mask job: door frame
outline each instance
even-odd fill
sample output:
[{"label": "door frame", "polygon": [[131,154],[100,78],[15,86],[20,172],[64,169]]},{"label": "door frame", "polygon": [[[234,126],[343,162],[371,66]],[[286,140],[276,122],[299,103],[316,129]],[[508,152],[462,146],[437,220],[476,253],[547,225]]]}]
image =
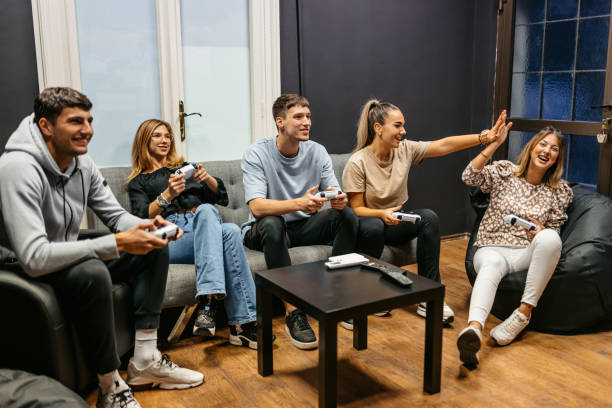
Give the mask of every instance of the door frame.
[{"label": "door frame", "polygon": [[[276,128],[271,114],[273,101],[280,95],[280,41],[279,0],[249,0],[249,39],[251,91],[251,142],[275,134]],[[40,91],[51,86],[65,86],[81,90],[80,64],[75,0],[31,0],[33,17],[39,84]],[[174,129],[179,129],[178,100],[184,100],[180,5],[180,0],[156,0],[161,111],[162,119],[170,123]],[[180,154],[186,155],[186,142],[180,140],[180,132],[176,132],[176,147]]]},{"label": "door frame", "polygon": [[[494,100],[494,118],[498,116],[502,110],[510,107],[511,101],[512,74],[514,47],[515,0],[499,0],[497,40],[497,55]],[[553,126],[565,134],[575,134],[591,136],[596,136],[601,130],[601,122],[571,121],[548,120],[516,118],[509,118],[513,123],[513,131],[538,131],[547,125]],[[603,195],[612,196],[612,144],[609,136],[607,142],[598,144],[600,148],[597,187],[597,191]],[[608,46],[605,88],[604,92],[603,105],[612,104],[612,46],[612,24],[611,24]],[[494,160],[508,159],[508,143],[504,143],[494,154]],[[602,118],[612,118],[612,109],[604,109]]]}]

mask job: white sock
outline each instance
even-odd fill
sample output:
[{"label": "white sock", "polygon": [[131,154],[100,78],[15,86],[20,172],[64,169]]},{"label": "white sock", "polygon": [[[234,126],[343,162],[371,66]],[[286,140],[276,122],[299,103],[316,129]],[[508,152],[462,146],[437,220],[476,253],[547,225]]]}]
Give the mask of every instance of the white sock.
[{"label": "white sock", "polygon": [[147,367],[153,362],[158,360],[161,358],[161,354],[157,348],[157,329],[153,329],[149,330],[136,330],[135,335],[135,344],[133,361],[136,366],[142,369]]},{"label": "white sock", "polygon": [[104,374],[98,374],[100,388],[103,394],[112,393],[117,393],[129,388],[122,378],[119,374],[118,370],[114,370]]}]

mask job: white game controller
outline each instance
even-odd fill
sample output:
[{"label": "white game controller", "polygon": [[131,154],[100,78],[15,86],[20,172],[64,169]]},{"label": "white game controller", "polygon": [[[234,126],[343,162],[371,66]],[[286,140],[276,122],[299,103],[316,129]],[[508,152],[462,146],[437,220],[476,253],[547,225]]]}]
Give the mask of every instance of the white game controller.
[{"label": "white game controller", "polygon": [[159,238],[164,239],[171,238],[176,236],[178,232],[178,226],[173,224],[171,225],[167,225],[150,232],[150,233]]},{"label": "white game controller", "polygon": [[537,229],[537,227],[534,223],[514,215],[505,215],[503,218],[505,222],[511,225],[516,225],[524,228],[528,230],[529,231],[533,231]]},{"label": "white game controller", "polygon": [[414,224],[418,223],[421,219],[421,216],[417,214],[411,214],[399,212],[392,212],[392,217],[404,222],[410,222]]},{"label": "white game controller", "polygon": [[338,190],[327,190],[323,191],[319,191],[313,195],[318,198],[324,198],[328,200],[333,199],[335,199],[337,196],[342,194],[342,191]]},{"label": "white game controller", "polygon": [[183,167],[177,170],[176,170],[174,174],[177,175],[183,174],[184,175],[184,179],[186,180],[192,177],[196,171],[196,167],[192,164],[188,164]]}]

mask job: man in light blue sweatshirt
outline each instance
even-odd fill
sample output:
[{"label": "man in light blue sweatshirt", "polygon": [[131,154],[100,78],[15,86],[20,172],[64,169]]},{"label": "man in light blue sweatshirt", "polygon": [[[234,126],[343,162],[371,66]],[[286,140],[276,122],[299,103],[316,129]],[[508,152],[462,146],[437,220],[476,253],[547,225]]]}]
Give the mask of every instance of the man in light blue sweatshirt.
[{"label": "man in light blue sweatshirt", "polygon": [[[76,90],[58,87],[45,89],[34,100],[34,113],[26,117],[8,140],[4,153],[0,158],[0,245],[14,251],[21,267],[28,275],[52,285],[64,310],[74,323],[83,346],[98,374],[100,384],[97,407],[140,407],[129,387],[185,388],[202,384],[202,373],[178,367],[157,349],[156,340],[168,269],[167,239],[158,238],[147,232],[171,223],[158,216],[155,220],[144,220],[132,215],[122,208],[87,153],[87,147],[93,135],[91,103],[87,97]],[[134,356],[128,364],[127,385],[117,371],[120,361],[116,350],[111,287],[112,281],[124,281],[132,287],[136,339]],[[114,233],[99,238],[77,241],[80,224],[87,205]]]},{"label": "man in light blue sweatshirt", "polygon": [[[291,265],[288,248],[296,246],[333,243],[332,255],[341,255],[355,251],[359,218],[348,205],[346,194],[342,193],[330,201],[331,208],[319,211],[326,200],[315,195],[320,190],[340,190],[340,186],[334,174],[331,160],[324,146],[309,139],[311,116],[308,100],[302,96],[293,94],[282,94],[273,104],[273,115],[278,131],[278,136],[260,140],[249,147],[243,155],[242,164],[245,198],[250,210],[249,219],[242,227],[245,245],[251,249],[263,251],[268,269]],[[285,302],[286,316],[286,330],[295,346],[301,349],[314,349],[319,344],[304,312]]]}]

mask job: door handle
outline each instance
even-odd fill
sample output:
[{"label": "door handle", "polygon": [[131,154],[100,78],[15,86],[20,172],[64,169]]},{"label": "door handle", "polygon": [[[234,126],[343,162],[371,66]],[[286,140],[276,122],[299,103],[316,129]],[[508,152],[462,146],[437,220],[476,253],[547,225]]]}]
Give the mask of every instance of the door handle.
[{"label": "door handle", "polygon": [[181,100],[179,100],[179,117],[180,131],[181,141],[184,141],[186,136],[185,133],[185,122],[184,118],[193,115],[197,115],[201,117],[202,117],[202,114],[198,112],[189,113],[185,113],[184,110],[184,102]]},{"label": "door handle", "polygon": [[612,104],[603,104],[605,105],[591,106],[591,109],[612,109]]}]

